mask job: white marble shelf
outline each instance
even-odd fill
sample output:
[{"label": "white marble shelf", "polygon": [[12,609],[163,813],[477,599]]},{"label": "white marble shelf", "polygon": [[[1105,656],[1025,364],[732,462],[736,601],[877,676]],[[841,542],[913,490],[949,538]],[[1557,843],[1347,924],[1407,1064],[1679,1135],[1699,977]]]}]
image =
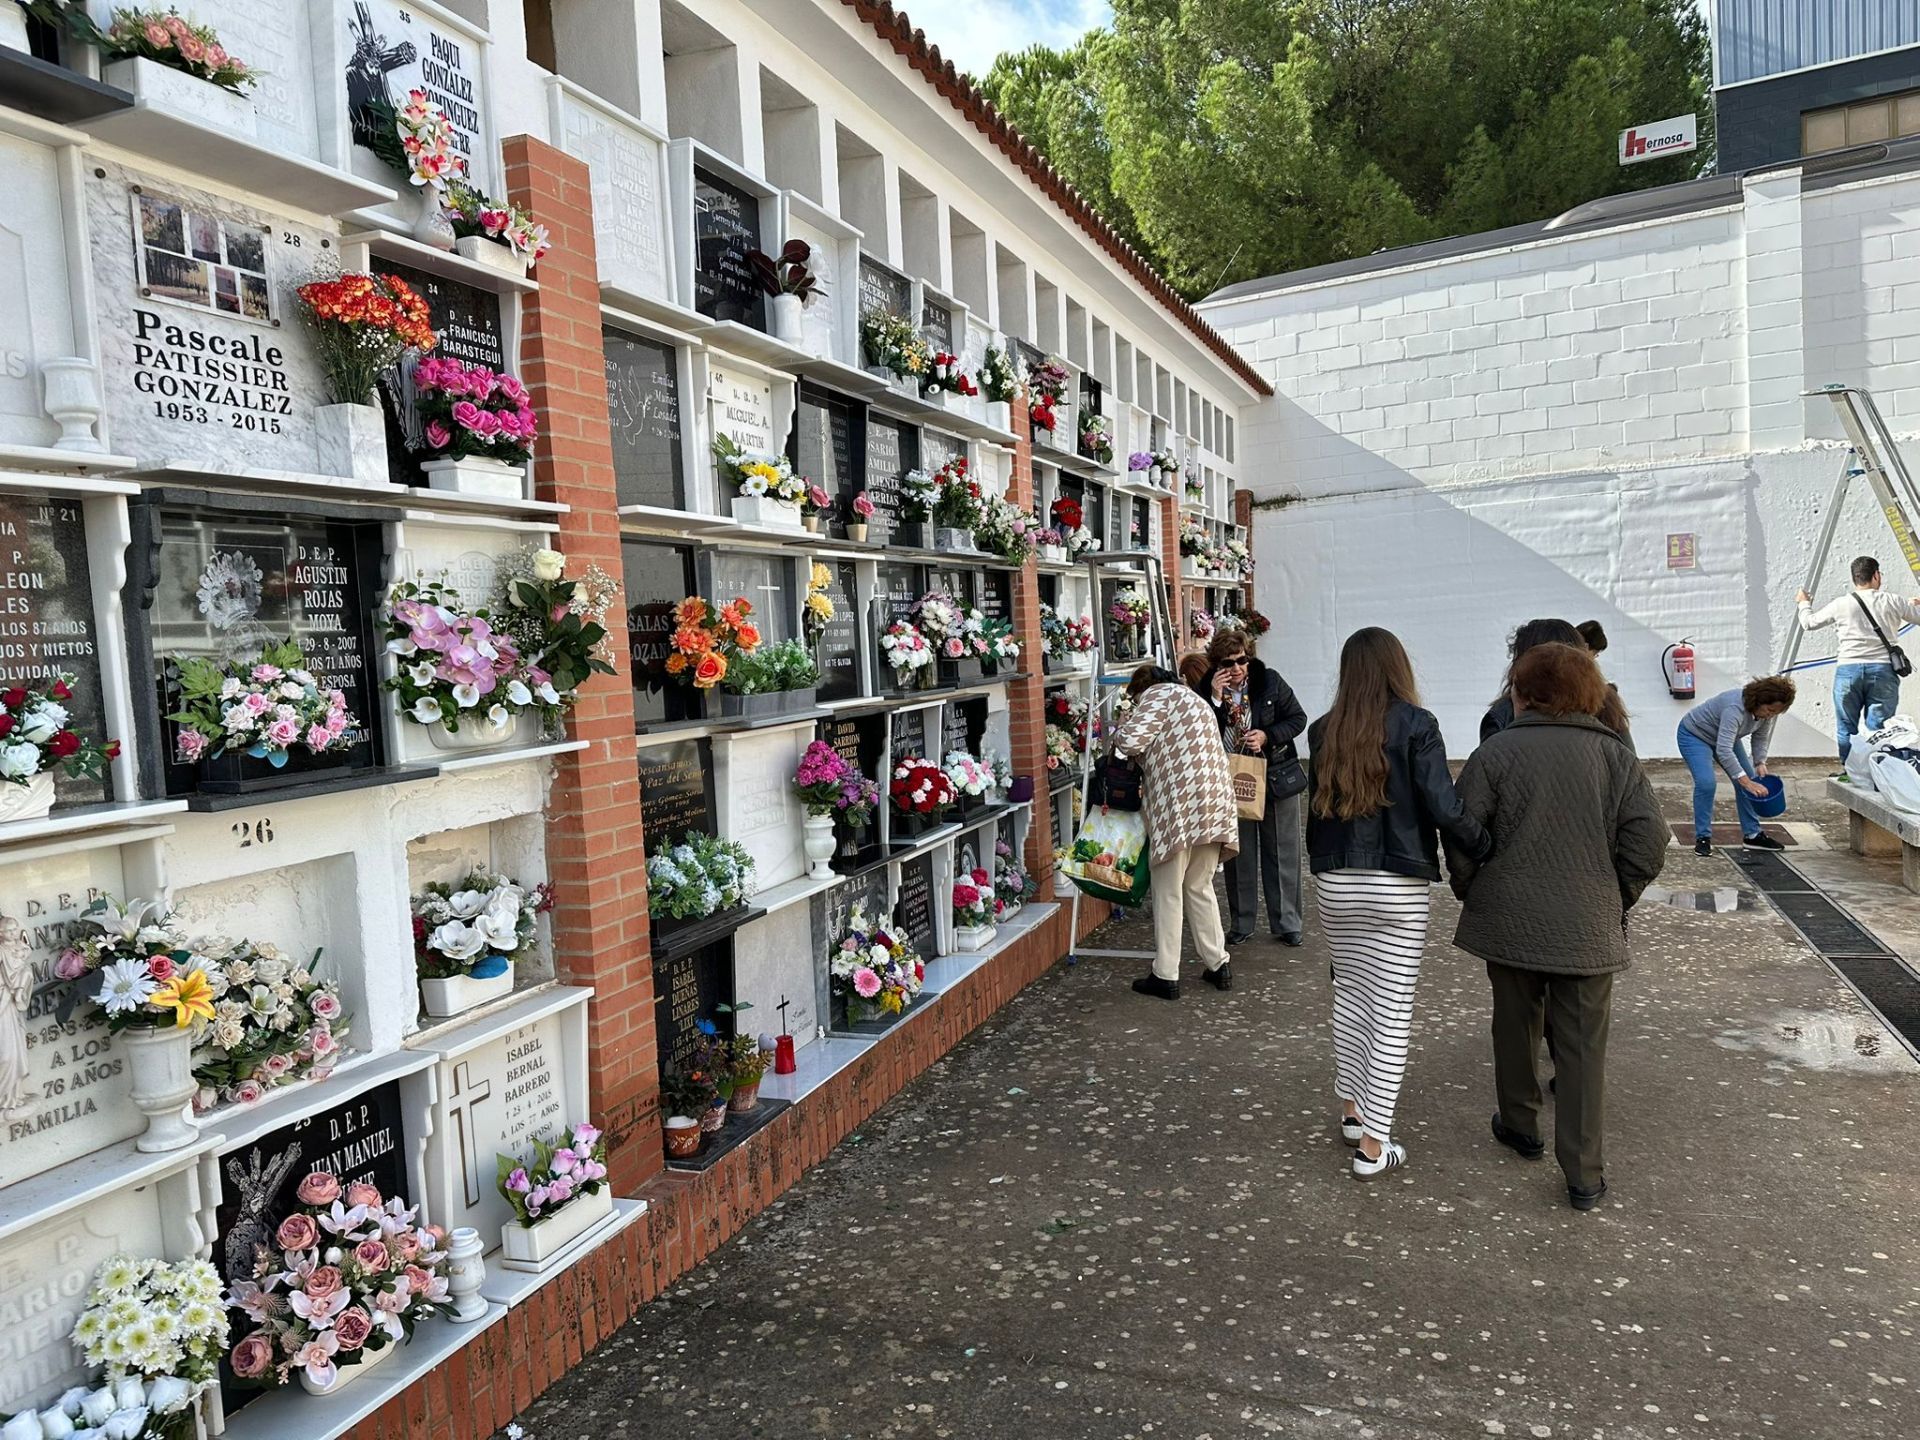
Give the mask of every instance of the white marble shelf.
[{"label": "white marble shelf", "polygon": [[796,1069],[791,1075],[777,1075],[769,1070],[762,1082],[761,1097],[797,1102],[855,1062],[880,1038],[836,1033],[814,1040],[796,1051]]},{"label": "white marble shelf", "polygon": [[366,1376],[327,1396],[307,1395],[296,1382],[265,1394],[226,1421],[223,1440],[334,1440],[424,1377],[507,1314],[507,1306],[489,1301],[485,1316],[466,1325],[437,1317],[418,1326],[412,1340]]},{"label": "white marble shelf", "polygon": [[569,507],[556,502],[483,496],[381,482],[370,484],[315,473],[262,469],[213,470],[185,463],[165,463],[132,471],[130,476],[148,487],[173,487],[243,492],[253,494],[282,494],[352,503],[399,505],[428,519],[438,512],[453,515],[493,515],[545,519],[566,513]]},{"label": "white marble shelf", "polygon": [[408,1037],[405,1043],[410,1050],[428,1051],[443,1060],[457,1058],[544,1017],[584,1003],[593,993],[590,987],[563,985],[546,980],[536,986],[510,994],[489,1005],[442,1020],[436,1019],[431,1026]]},{"label": "white marble shelf", "polygon": [[758,892],[752,897],[752,903],[770,915],[793,904],[805,902],[815,895],[831,889],[845,878],[837,873],[825,880],[816,880],[805,874]]},{"label": "white marble shelf", "polygon": [[434,1052],[404,1050],[378,1055],[351,1053],[326,1080],[301,1082],[269,1091],[266,1097],[250,1106],[225,1108],[209,1118],[225,1136],[224,1150],[244,1145],[308,1113],[337,1104],[344,1099],[385,1082],[423,1071],[438,1062]]},{"label": "white marble shelf", "polygon": [[0,1190],[0,1243],[21,1232],[104,1196],[150,1184],[196,1165],[201,1157],[225,1147],[225,1132],[221,1129],[203,1130],[194,1143],[178,1149],[155,1153],[139,1152],[132,1138],[60,1164]]},{"label": "white marble shelf", "polygon": [[512,273],[415,240],[411,236],[380,228],[370,228],[341,235],[339,243],[343,246],[362,244],[374,255],[461,283],[475,289],[506,295],[538,291],[538,282],[524,275]]},{"label": "white marble shelf", "polygon": [[0,487],[44,489],[80,494],[137,494],[139,486],[103,477],[134,467],[138,462],[134,457],[40,446],[0,445]]},{"label": "white marble shelf", "polygon": [[395,202],[395,190],[203,122],[138,101],[133,107],[87,121],[86,130],[96,139],[266,199],[319,214],[334,215]]},{"label": "white marble shelf", "polygon": [[623,529],[647,533],[701,535],[735,529],[735,523],[729,517],[644,505],[620,506],[617,512]]},{"label": "white marble shelf", "polygon": [[58,810],[38,819],[0,823],[0,851],[10,850],[16,846],[56,838],[72,837],[95,831],[142,826],[161,817],[184,813],[188,807],[186,799],[91,804]]},{"label": "white marble shelf", "polygon": [[490,1237],[496,1242],[486,1255],[487,1273],[481,1293],[485,1300],[509,1310],[523,1304],[549,1282],[582,1262],[647,1213],[648,1202],[639,1198],[625,1199],[615,1196],[610,1220],[588,1234],[546,1268],[537,1272],[508,1269],[500,1263],[504,1252],[497,1235]]},{"label": "white marble shelf", "polygon": [[889,844],[887,857],[888,861],[907,861],[937,849],[953,840],[962,833],[963,826],[957,821],[947,821],[922,835],[915,837],[911,845]]},{"label": "white marble shelf", "polygon": [[533,746],[459,756],[458,752],[446,752],[454,757],[434,762],[432,768],[442,774],[458,773],[498,765],[534,761],[587,749],[589,741],[557,741]]}]

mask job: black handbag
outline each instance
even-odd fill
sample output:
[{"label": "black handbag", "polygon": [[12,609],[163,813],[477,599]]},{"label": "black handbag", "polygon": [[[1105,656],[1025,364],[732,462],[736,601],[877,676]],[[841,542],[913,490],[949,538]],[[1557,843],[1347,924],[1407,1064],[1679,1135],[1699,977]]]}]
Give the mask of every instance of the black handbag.
[{"label": "black handbag", "polygon": [[1304,765],[1297,757],[1278,761],[1270,762],[1268,776],[1270,796],[1275,799],[1288,799],[1304,793],[1308,787],[1308,780]]},{"label": "black handbag", "polygon": [[1870,608],[1856,591],[1853,596],[1877,637],[1887,652],[1889,663],[1896,677],[1904,678],[1913,674],[1913,664],[1903,649],[1892,642],[1881,628]]},{"label": "black handbag", "polygon": [[1128,812],[1138,812],[1142,807],[1142,777],[1138,766],[1130,759],[1114,756],[1104,761],[1097,775],[1098,802],[1110,809]]}]

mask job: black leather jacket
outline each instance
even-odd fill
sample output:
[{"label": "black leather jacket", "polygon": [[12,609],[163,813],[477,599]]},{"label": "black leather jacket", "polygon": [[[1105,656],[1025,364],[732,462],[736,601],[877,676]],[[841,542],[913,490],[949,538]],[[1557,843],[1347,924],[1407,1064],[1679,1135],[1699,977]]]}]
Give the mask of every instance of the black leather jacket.
[{"label": "black leather jacket", "polygon": [[[1299,758],[1295,740],[1307,727],[1307,717],[1292,688],[1279,673],[1256,658],[1250,660],[1247,681],[1248,730],[1261,730],[1266,736],[1266,745],[1261,754],[1269,761],[1269,783],[1278,786],[1277,762]],[[1201,696],[1208,701],[1224,733],[1227,721],[1225,707],[1214,702],[1212,684],[1215,671],[1210,668],[1200,685]]]},{"label": "black leather jacket", "polygon": [[1443,741],[1434,715],[1421,708],[1396,700],[1387,712],[1385,745],[1389,765],[1387,806],[1349,821],[1319,816],[1311,807],[1320,783],[1312,760],[1318,758],[1326,717],[1316,720],[1310,729],[1308,848],[1312,873],[1341,869],[1381,870],[1438,881],[1441,877],[1437,831],[1441,831],[1474,861],[1483,861],[1492,855],[1492,839],[1481,825],[1465,814],[1447,768]]}]

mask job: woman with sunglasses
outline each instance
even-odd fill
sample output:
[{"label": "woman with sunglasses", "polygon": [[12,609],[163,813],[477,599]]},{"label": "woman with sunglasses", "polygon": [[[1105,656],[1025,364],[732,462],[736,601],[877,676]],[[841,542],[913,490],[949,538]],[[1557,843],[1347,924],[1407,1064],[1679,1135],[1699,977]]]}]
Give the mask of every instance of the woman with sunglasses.
[{"label": "woman with sunglasses", "polygon": [[1264,884],[1271,935],[1283,945],[1300,946],[1303,938],[1300,861],[1304,793],[1284,794],[1290,762],[1299,761],[1294,739],[1306,729],[1307,716],[1285,678],[1253,656],[1246,632],[1236,629],[1217,632],[1208,649],[1209,671],[1200,688],[1216,713],[1226,751],[1264,757],[1267,763],[1268,796],[1262,820],[1239,819],[1239,853],[1225,864],[1231,923],[1228,945],[1245,944],[1255,931],[1259,885]]}]

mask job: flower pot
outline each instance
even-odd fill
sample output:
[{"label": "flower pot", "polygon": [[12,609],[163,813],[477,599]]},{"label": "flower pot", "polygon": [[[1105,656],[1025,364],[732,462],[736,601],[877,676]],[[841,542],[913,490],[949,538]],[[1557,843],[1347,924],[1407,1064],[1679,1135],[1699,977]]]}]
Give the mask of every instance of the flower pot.
[{"label": "flower pot", "polygon": [[60,426],[60,433],[54,444],[55,449],[100,452],[105,448],[96,437],[93,428],[100,416],[102,407],[99,373],[93,361],[82,357],[54,357],[41,364],[45,412]]},{"label": "flower pot", "polygon": [[857,543],[865,543],[868,538],[868,524],[864,521],[848,522],[845,528],[848,540]]},{"label": "flower pot", "polygon": [[822,515],[816,513],[808,513],[803,518],[803,527],[808,533],[817,534],[823,533],[824,524]]},{"label": "flower pot", "polygon": [[744,525],[800,531],[802,527],[801,511],[798,502],[778,500],[768,496],[735,495],[732,501],[732,517]]},{"label": "flower pot", "polygon": [[0,823],[44,818],[49,814],[55,799],[55,788],[53,776],[45,771],[31,777],[23,784],[0,782]]},{"label": "flower pot", "polygon": [[978,657],[967,657],[958,659],[939,658],[936,662],[939,682],[944,685],[964,685],[977,682],[983,678],[982,660]]},{"label": "flower pot", "polygon": [[454,246],[455,252],[462,257],[509,275],[524,278],[529,264],[510,245],[484,235],[457,237]]},{"label": "flower pot", "polygon": [[741,695],[725,691],[720,692],[720,715],[723,719],[734,718],[752,721],[788,714],[803,712],[814,707],[817,686],[798,690]]},{"label": "flower pot", "polygon": [[834,878],[830,863],[836,848],[833,818],[831,814],[816,815],[808,813],[803,824],[803,849],[809,864],[808,878],[826,880]]},{"label": "flower pot", "polygon": [[985,422],[989,427],[1001,431],[1011,431],[1012,426],[1010,401],[990,401],[985,402]]},{"label": "flower pot", "polygon": [[1009,800],[1016,804],[1030,802],[1034,794],[1034,778],[1030,775],[1013,776],[1008,794]]},{"label": "flower pot", "polygon": [[102,68],[103,81],[133,94],[139,107],[161,112],[231,137],[251,140],[255,134],[255,114],[249,98],[142,56],[110,61]]},{"label": "flower pot", "polygon": [[440,457],[424,462],[421,468],[430,488],[459,493],[514,500],[525,499],[526,468],[524,464],[512,464],[486,457]]},{"label": "flower pot", "polygon": [[344,477],[361,484],[383,484],[389,480],[384,415],[377,406],[360,403],[336,403],[315,407],[314,416],[318,475]]},{"label": "flower pot", "polygon": [[1065,547],[1060,545],[1041,544],[1037,548],[1039,560],[1055,563],[1064,563],[1067,558]]},{"label": "flower pot", "polygon": [[[514,960],[510,957],[490,954],[475,965],[475,971],[489,971],[484,974],[471,973],[442,978],[422,977],[419,982],[424,1013],[430,1018],[450,1018],[486,1002],[510,994],[514,987]],[[500,961],[498,968],[490,962]]]},{"label": "flower pot", "polygon": [[928,548],[928,525],[923,521],[900,521],[895,524],[892,532],[891,543],[896,546],[908,548]]},{"label": "flower pot", "polygon": [[164,1028],[131,1027],[114,1036],[112,1044],[124,1051],[130,1075],[130,1099],[147,1119],[147,1130],[134,1141],[137,1150],[144,1153],[171,1151],[194,1142],[200,1133],[190,1118],[190,1103],[198,1087],[192,1073],[192,1028],[175,1026]]},{"label": "flower pot", "polygon": [[203,792],[213,794],[233,794],[276,789],[306,782],[347,767],[351,747],[334,747],[318,754],[301,746],[271,757],[257,748],[245,750],[226,749],[201,761],[198,788]]},{"label": "flower pot", "polygon": [[976,952],[982,950],[992,943],[996,935],[996,927],[992,924],[970,926],[956,926],[954,933],[956,951],[963,953]]},{"label": "flower pot", "polygon": [[895,809],[890,817],[890,836],[893,844],[909,844],[942,825],[944,821],[940,813],[905,812]]},{"label": "flower pot", "polygon": [[728,1101],[728,1110],[730,1114],[739,1115],[749,1114],[756,1110],[759,1104],[760,1081],[755,1081],[751,1085],[737,1086]]},{"label": "flower pot", "polygon": [[962,551],[977,554],[971,531],[955,527],[938,526],[933,529],[933,548],[938,551]]},{"label": "flower pot", "polygon": [[804,303],[798,295],[780,294],[770,297],[769,311],[772,337],[783,343],[798,347],[803,339],[803,313]]},{"label": "flower pot", "polygon": [[699,1120],[686,1116],[672,1116],[665,1121],[664,1132],[666,1153],[671,1158],[686,1159],[698,1154],[702,1141],[702,1131]]},{"label": "flower pot", "polygon": [[700,1120],[700,1128],[703,1133],[718,1133],[726,1124],[728,1113],[726,1102],[722,1101],[709,1108]]},{"label": "flower pot", "polygon": [[502,1246],[505,1260],[533,1266],[543,1265],[583,1235],[608,1219],[613,1214],[613,1198],[610,1184],[603,1181],[596,1192],[580,1194],[528,1226],[511,1220],[502,1227]]},{"label": "flower pot", "polygon": [[321,1385],[310,1379],[304,1367],[297,1371],[301,1387],[308,1393],[314,1395],[329,1395],[334,1394],[383,1362],[397,1351],[401,1342],[390,1340],[380,1351],[364,1348],[356,1352],[360,1357],[357,1364],[340,1365],[336,1356],[336,1370],[331,1384]]},{"label": "flower pot", "polygon": [[488,721],[484,712],[477,709],[464,717],[458,731],[450,731],[443,722],[422,726],[434,748],[446,751],[473,751],[505,746],[529,744],[538,734],[538,714],[530,709],[509,716],[505,724],[496,726]]}]

